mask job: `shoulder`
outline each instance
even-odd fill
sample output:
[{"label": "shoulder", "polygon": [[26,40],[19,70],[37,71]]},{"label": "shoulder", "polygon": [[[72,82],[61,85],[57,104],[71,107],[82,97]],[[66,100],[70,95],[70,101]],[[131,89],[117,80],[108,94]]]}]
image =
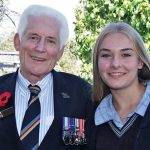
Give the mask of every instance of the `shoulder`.
[{"label": "shoulder", "polygon": [[60,78],[62,78],[66,81],[71,82],[78,84],[85,84],[90,85],[90,83],[89,83],[82,78],[76,75],[64,72],[56,72],[55,70],[54,74],[59,74]]},{"label": "shoulder", "polygon": [[82,78],[76,75],[68,73],[63,72],[59,72],[61,75],[69,80],[74,80],[78,81],[76,80],[83,82],[88,82],[86,81]]},{"label": "shoulder", "polygon": [[73,74],[62,72],[57,72],[55,70],[53,74],[55,79],[54,78],[55,82],[57,79],[57,81],[60,85],[60,82],[65,85],[69,88],[71,89],[82,90],[84,94],[86,91],[87,93],[87,91],[91,93],[91,84],[80,77]]},{"label": "shoulder", "polygon": [[6,80],[10,79],[14,73],[10,73],[8,74],[7,74],[0,76],[0,82]]},{"label": "shoulder", "polygon": [[4,85],[11,82],[15,81],[17,76],[17,72],[12,72],[14,73],[11,73],[0,76],[0,85],[3,85],[4,83]]}]

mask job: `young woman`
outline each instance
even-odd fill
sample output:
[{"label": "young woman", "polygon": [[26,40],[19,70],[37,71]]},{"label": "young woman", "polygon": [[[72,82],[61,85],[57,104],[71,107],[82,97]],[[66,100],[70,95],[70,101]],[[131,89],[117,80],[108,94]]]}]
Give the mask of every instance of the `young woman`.
[{"label": "young woman", "polygon": [[93,73],[94,77],[93,86],[93,98],[98,104],[94,114],[94,122],[95,126],[93,130],[93,135],[91,139],[91,150],[146,150],[150,149],[150,105],[149,107],[150,99],[150,60],[142,39],[138,32],[126,23],[122,22],[116,23],[111,23],[104,28],[97,39],[93,54]]}]

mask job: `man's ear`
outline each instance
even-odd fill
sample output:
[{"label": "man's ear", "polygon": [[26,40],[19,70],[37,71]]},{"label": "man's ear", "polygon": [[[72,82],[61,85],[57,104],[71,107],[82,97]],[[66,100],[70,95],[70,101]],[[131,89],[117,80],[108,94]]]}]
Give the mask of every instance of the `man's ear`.
[{"label": "man's ear", "polygon": [[63,55],[65,46],[63,46],[59,51],[58,53],[57,60],[59,60],[62,56]]},{"label": "man's ear", "polygon": [[14,46],[17,52],[18,51],[20,50],[20,41],[19,34],[17,32],[14,37]]}]

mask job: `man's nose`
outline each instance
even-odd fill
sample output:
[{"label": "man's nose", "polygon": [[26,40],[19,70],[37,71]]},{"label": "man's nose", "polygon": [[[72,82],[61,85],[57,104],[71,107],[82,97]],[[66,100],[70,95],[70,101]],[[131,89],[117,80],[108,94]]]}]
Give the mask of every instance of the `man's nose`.
[{"label": "man's nose", "polygon": [[37,44],[36,49],[37,50],[41,52],[45,51],[45,40],[44,39],[40,39]]}]

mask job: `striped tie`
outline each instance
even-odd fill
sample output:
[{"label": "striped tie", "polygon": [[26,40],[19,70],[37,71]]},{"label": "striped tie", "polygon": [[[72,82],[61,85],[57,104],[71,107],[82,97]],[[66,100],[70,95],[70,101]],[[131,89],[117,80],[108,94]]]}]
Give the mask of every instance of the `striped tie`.
[{"label": "striped tie", "polygon": [[21,139],[24,146],[26,150],[36,150],[38,148],[39,144],[39,133],[40,117],[40,104],[39,100],[38,95],[41,90],[39,86],[35,85],[36,86],[29,85],[29,89],[31,94],[30,93],[30,98],[28,103],[28,107],[25,114],[22,125],[21,130],[20,139]]}]

